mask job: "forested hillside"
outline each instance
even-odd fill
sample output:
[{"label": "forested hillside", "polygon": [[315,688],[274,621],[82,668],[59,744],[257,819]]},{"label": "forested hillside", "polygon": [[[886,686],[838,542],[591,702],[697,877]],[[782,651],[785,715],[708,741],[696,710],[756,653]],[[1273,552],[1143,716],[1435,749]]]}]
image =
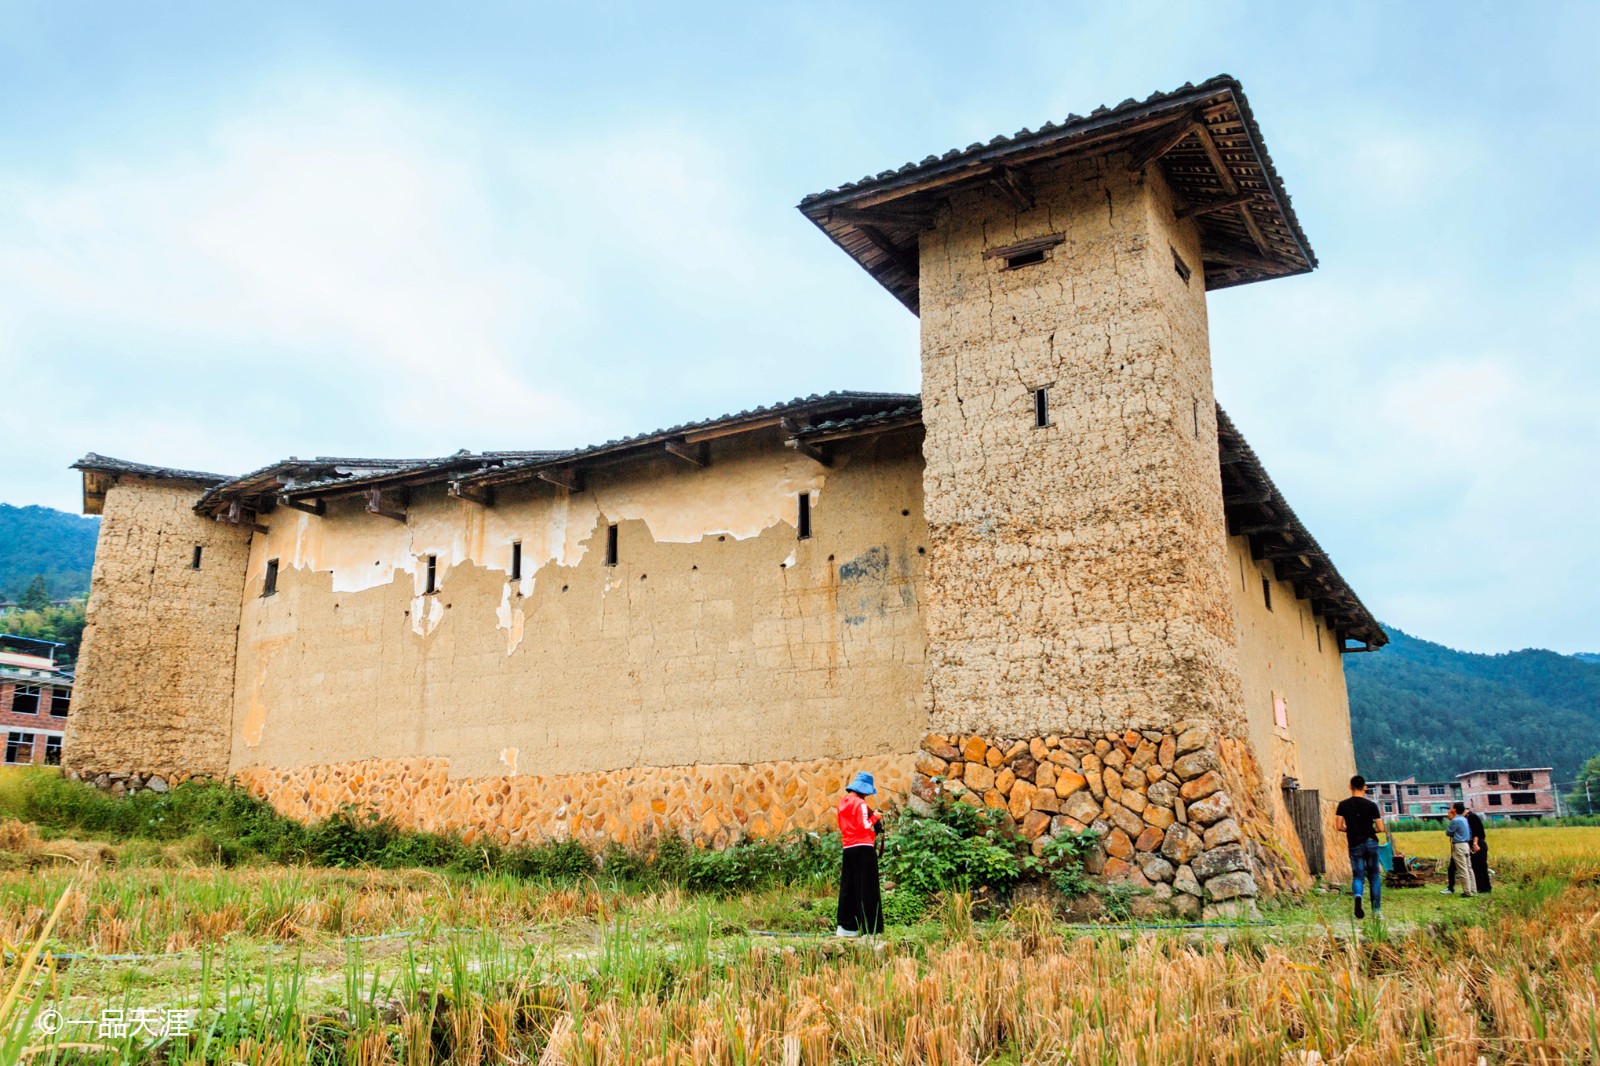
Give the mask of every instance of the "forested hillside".
[{"label": "forested hillside", "polygon": [[19,600],[32,580],[40,574],[44,577],[51,597],[55,600],[85,594],[88,590],[100,520],[39,506],[19,507],[0,503],[0,599]]},{"label": "forested hillside", "polygon": [[1572,781],[1581,763],[1600,750],[1600,663],[1543,650],[1527,650],[1495,655],[1465,653],[1419,639],[1388,626],[1392,642],[1379,652],[1345,657],[1357,766],[1370,778],[1392,778],[1410,774],[1439,779],[1484,766],[1553,766],[1556,781]]}]

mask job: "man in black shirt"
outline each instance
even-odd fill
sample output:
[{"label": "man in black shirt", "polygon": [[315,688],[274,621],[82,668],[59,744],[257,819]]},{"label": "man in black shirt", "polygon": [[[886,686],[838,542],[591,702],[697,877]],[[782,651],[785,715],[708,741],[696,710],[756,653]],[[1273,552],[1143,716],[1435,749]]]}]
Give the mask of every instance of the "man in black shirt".
[{"label": "man in black shirt", "polygon": [[1378,859],[1379,847],[1376,834],[1385,831],[1380,810],[1376,804],[1365,796],[1365,780],[1360,774],[1350,779],[1351,796],[1340,802],[1336,808],[1335,828],[1345,834],[1352,872],[1351,886],[1354,897],[1354,914],[1357,919],[1364,917],[1362,901],[1363,883],[1369,884],[1374,918],[1381,918],[1381,870]]}]

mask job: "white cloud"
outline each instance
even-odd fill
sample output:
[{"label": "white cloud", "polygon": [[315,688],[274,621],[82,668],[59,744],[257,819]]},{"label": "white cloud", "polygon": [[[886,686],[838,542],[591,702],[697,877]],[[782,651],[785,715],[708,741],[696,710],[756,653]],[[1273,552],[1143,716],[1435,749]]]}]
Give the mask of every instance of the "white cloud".
[{"label": "white cloud", "polygon": [[[62,466],[87,449],[180,466],[240,471],[289,453],[436,454],[459,447],[536,447],[583,443],[707,413],[704,395],[730,397],[729,406],[778,398],[747,379],[764,359],[803,370],[808,331],[783,329],[801,267],[787,241],[798,228],[784,203],[754,207],[713,135],[634,115],[624,125],[565,134],[522,128],[504,118],[447,111],[372,85],[335,80],[313,90],[272,85],[218,119],[187,132],[177,153],[114,145],[47,176],[0,169],[0,365],[11,388],[42,402],[14,412],[13,438],[23,450],[0,474],[0,498],[72,506],[74,485]],[[812,364],[804,391],[834,385]],[[810,329],[813,342],[837,325]]]}]

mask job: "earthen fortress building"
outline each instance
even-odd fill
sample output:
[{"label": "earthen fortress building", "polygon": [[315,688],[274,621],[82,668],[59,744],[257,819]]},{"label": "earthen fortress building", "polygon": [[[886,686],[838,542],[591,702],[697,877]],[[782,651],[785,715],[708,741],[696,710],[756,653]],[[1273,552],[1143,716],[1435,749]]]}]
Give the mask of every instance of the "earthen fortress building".
[{"label": "earthen fortress building", "polygon": [[848,773],[870,769],[891,793],[925,798],[941,788],[1008,811],[1028,839],[1098,827],[1103,876],[1149,885],[1180,912],[1226,909],[1323,864],[1321,825],[1354,769],[1341,654],[1384,643],[1382,631],[1290,508],[1212,394],[1207,292],[1312,270],[1316,264],[1237,82],[1224,77],[926,159],[804,200],[799,209],[922,321],[922,394],[829,393],[573,451],[461,454],[432,460],[290,459],[237,478],[88,457],[81,461],[87,511],[105,514],[66,757],[70,770],[104,782],[230,775],[292,815],[314,818],[355,802],[420,827],[461,827],[513,838],[566,834],[599,841],[678,831],[708,844],[823,825]]}]

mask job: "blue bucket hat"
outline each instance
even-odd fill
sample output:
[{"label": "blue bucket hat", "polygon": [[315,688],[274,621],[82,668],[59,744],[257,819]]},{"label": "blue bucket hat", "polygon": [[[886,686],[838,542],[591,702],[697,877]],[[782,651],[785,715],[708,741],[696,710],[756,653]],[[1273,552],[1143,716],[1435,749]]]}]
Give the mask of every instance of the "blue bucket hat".
[{"label": "blue bucket hat", "polygon": [[866,795],[873,795],[877,792],[872,774],[863,771],[856,774],[847,787],[847,790]]}]

